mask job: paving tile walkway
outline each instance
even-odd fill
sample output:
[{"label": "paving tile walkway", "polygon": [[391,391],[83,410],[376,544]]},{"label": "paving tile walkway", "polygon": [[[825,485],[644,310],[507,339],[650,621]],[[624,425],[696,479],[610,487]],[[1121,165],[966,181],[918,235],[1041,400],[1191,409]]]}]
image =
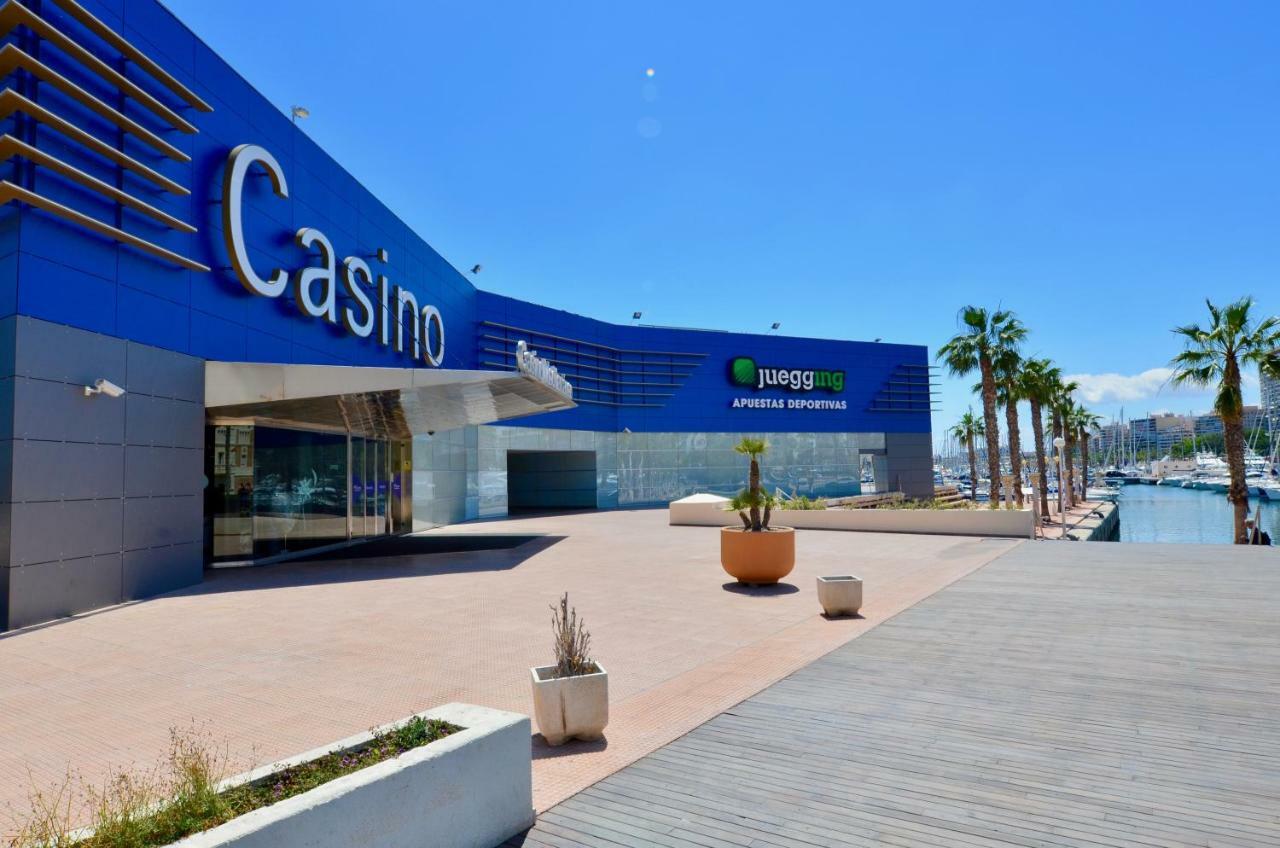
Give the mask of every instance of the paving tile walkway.
[{"label": "paving tile walkway", "polygon": [[[592,749],[547,749],[534,737],[535,804],[542,810],[633,761],[991,560],[1018,542],[807,531],[798,535],[798,568],[780,590],[739,592],[720,569],[715,528],[668,527],[663,509],[539,517],[462,525],[447,532],[540,534],[540,540],[508,550],[288,565],[212,573],[200,587],[0,637],[0,837],[6,829],[9,809],[22,810],[31,781],[47,787],[72,767],[96,782],[118,766],[154,764],[167,749],[169,727],[198,724],[226,743],[237,766],[260,765],[451,700],[530,713],[529,667],[547,662],[551,648],[548,606],[566,589],[592,630],[597,656],[609,670],[613,712],[606,742]],[[816,574],[852,572],[863,575],[870,598],[864,619],[828,622],[819,616],[813,584]]]},{"label": "paving tile walkway", "polygon": [[507,846],[698,846],[705,848],[848,846],[1022,846],[1027,847],[1280,846],[1280,615],[1280,551],[1259,548],[1044,542],[1025,544],[685,735],[542,814],[535,828]]}]

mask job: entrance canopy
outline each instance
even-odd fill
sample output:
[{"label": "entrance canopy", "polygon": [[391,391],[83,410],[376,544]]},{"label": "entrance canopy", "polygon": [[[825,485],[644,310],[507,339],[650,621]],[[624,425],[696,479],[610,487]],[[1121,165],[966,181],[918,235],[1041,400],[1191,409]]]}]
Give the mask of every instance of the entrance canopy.
[{"label": "entrance canopy", "polygon": [[403,439],[472,424],[480,424],[575,407],[571,393],[524,370],[508,371],[423,369],[225,362],[206,362],[205,403],[207,416],[219,418],[251,419],[265,423],[337,429],[372,438]]}]

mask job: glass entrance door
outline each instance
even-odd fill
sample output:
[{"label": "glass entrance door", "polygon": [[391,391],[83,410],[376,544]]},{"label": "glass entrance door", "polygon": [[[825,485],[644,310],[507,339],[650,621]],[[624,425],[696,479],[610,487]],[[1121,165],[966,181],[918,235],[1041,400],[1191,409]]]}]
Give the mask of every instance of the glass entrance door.
[{"label": "glass entrance door", "polygon": [[392,494],[387,467],[388,458],[388,443],[379,440],[351,437],[351,533],[354,539],[389,533],[388,512]]}]

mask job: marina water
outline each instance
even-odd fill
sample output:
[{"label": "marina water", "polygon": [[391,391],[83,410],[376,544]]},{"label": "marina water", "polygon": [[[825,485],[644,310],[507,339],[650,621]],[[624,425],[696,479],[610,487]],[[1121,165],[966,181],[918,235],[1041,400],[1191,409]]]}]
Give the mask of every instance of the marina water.
[{"label": "marina water", "polygon": [[[1120,542],[1211,543],[1229,544],[1232,540],[1233,508],[1223,493],[1186,489],[1175,486],[1127,485],[1120,490]],[[1280,543],[1280,503],[1264,501],[1261,505],[1261,526],[1275,542]],[[1259,500],[1250,498],[1250,518],[1258,510]]]}]

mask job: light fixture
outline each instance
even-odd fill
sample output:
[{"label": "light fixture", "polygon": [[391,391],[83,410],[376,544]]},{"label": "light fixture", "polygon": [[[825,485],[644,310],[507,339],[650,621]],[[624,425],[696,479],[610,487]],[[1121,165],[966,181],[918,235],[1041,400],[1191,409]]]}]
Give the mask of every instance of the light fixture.
[{"label": "light fixture", "polygon": [[305,119],[310,117],[310,112],[306,107],[298,105],[293,105],[291,108],[291,113],[292,121],[296,124],[299,119]]},{"label": "light fixture", "polygon": [[879,343],[882,341],[882,337],[878,337],[874,339],[874,343]]},{"label": "light fixture", "polygon": [[775,331],[779,329],[781,325],[780,322],[773,322],[771,325],[771,331]]},{"label": "light fixture", "polygon": [[471,272],[474,276],[482,271],[482,264],[476,264],[470,269],[470,274]]},{"label": "light fixture", "polygon": [[104,378],[99,378],[91,385],[87,385],[83,388],[85,397],[89,397],[99,394],[104,394],[112,398],[117,398],[125,394],[126,390],[118,385]]},{"label": "light fixture", "polygon": [[632,315],[632,320],[639,320],[642,316],[642,312],[638,311],[634,311]]}]

